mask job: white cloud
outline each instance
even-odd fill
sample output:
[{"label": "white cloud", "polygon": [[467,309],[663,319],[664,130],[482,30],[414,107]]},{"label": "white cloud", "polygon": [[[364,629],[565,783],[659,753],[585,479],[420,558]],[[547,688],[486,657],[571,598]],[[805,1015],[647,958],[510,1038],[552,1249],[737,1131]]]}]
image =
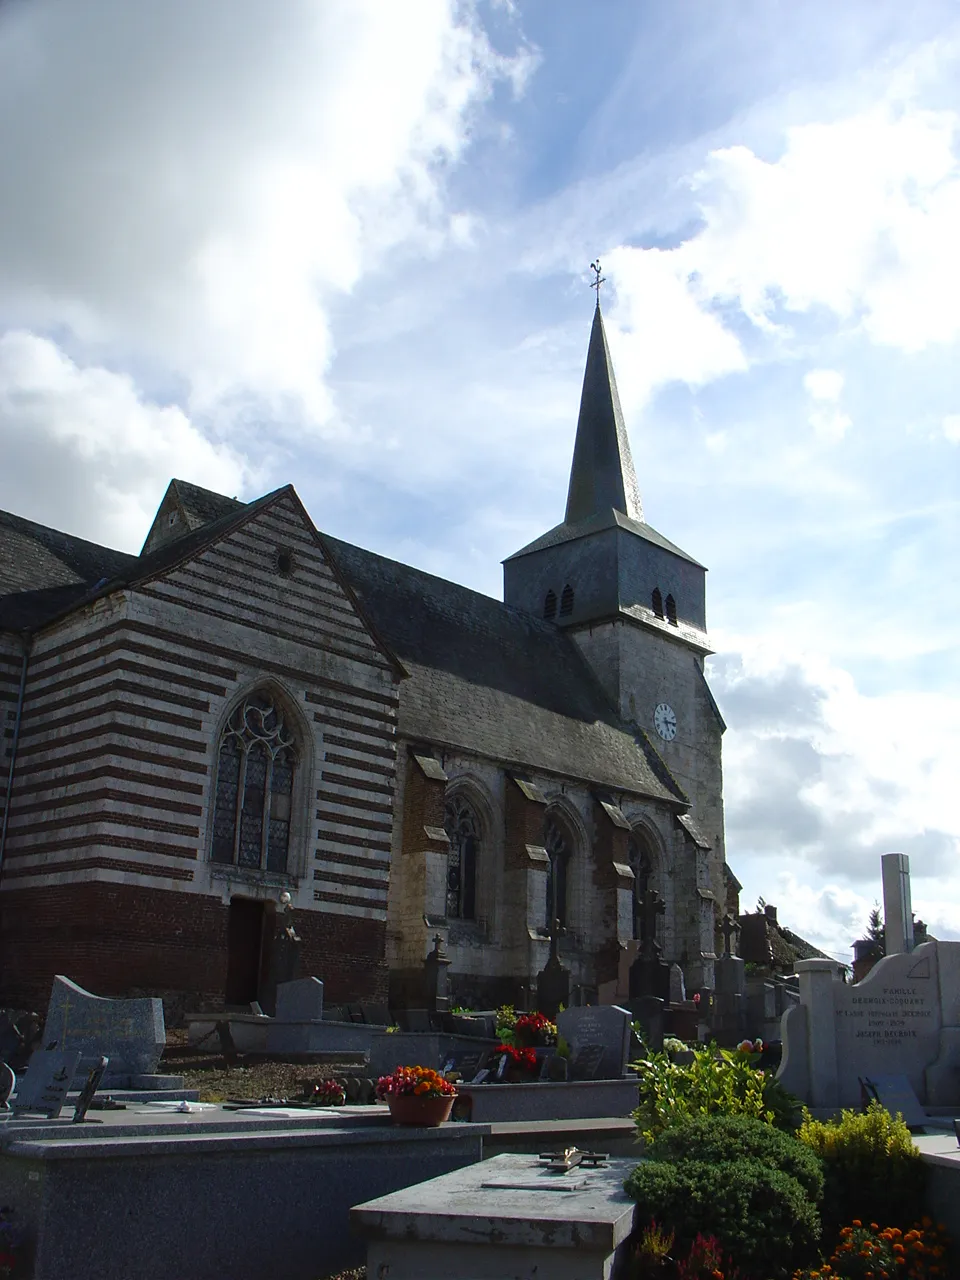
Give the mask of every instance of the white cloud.
[{"label": "white cloud", "polygon": [[655,387],[675,380],[699,385],[730,372],[746,370],[747,360],[736,337],[725,328],[720,318],[704,306],[696,297],[683,263],[675,252],[622,246],[604,256],[604,267],[616,281],[616,304],[609,314],[608,330],[616,364],[619,389],[626,411],[639,411]]},{"label": "white cloud", "polygon": [[944,436],[949,442],[960,444],[960,414],[948,415],[944,417],[941,424]]},{"label": "white cloud", "polygon": [[495,54],[469,6],[441,0],[395,5],[368,0],[290,0],[267,11],[255,0],[149,0],[118,6],[110,0],[91,0],[81,9],[67,0],[36,0],[0,9],[0,161],[6,194],[0,210],[0,311],[10,322],[36,330],[67,326],[86,344],[137,353],[184,380],[193,409],[261,397],[282,418],[301,407],[317,422],[332,410],[324,376],[333,349],[326,305],[333,294],[345,292],[391,248],[427,235],[427,248],[464,237],[470,224],[444,204],[443,172],[466,147],[473,111],[500,75],[520,81],[533,64],[527,52],[512,61]]},{"label": "white cloud", "polygon": [[812,369],[804,376],[804,386],[810,396],[813,400],[835,402],[839,401],[844,385],[844,377],[839,371],[828,369]]},{"label": "white cloud", "polygon": [[825,443],[836,444],[842,439],[851,424],[850,416],[839,409],[838,404],[844,385],[844,377],[839,371],[828,369],[813,369],[804,376],[804,386],[815,405],[809,415],[808,420],[816,436]]},{"label": "white cloud", "polygon": [[[910,854],[917,914],[938,918],[941,931],[951,926],[938,915],[937,902],[960,900],[959,840],[956,835],[953,808],[953,763],[960,754],[960,698],[942,690],[925,692],[903,688],[868,695],[858,688],[851,675],[824,656],[756,641],[721,639],[722,652],[712,660],[712,685],[729,726],[724,742],[725,806],[728,858],[745,887],[744,901],[748,906],[758,893],[772,901],[780,894],[785,924],[840,955],[855,935],[848,933],[879,893],[879,857],[888,851]],[[951,928],[960,933],[960,919]]]},{"label": "white cloud", "polygon": [[[5,459],[0,485],[0,505],[35,520],[128,550],[137,550],[167,482],[173,475],[233,496],[243,494],[251,475],[245,461],[225,445],[210,443],[177,406],[164,406],[144,400],[129,377],[98,367],[80,368],[53,343],[25,332],[9,332],[0,338],[0,451]],[[25,507],[23,493],[38,487],[38,496]]]}]

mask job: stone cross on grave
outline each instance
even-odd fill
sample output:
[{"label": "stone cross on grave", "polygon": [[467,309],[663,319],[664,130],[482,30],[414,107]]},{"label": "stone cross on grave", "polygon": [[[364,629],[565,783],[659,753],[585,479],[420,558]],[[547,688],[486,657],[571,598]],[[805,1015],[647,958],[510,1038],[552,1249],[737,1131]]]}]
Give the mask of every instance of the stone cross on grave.
[{"label": "stone cross on grave", "polygon": [[741,929],[736,919],[732,915],[728,914],[724,916],[721,926],[721,930],[724,937],[724,955],[729,956],[733,955],[732,938],[740,933]]},{"label": "stone cross on grave", "polygon": [[665,904],[656,889],[648,889],[639,900],[642,938],[640,953],[644,958],[659,958],[661,949],[656,937],[658,917],[665,913]]},{"label": "stone cross on grave", "polygon": [[561,937],[565,936],[567,932],[566,928],[562,924],[559,918],[555,917],[548,932],[548,936],[550,940],[549,963],[558,965],[560,963],[559,956],[559,947]]}]

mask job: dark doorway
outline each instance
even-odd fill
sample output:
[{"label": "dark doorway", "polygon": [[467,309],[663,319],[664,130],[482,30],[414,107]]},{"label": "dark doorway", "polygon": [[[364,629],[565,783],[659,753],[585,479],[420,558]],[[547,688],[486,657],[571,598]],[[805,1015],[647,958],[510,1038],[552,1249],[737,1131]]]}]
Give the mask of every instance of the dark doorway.
[{"label": "dark doorway", "polygon": [[258,999],[259,993],[265,907],[264,902],[241,898],[234,898],[230,900],[228,923],[228,957],[225,1001],[226,1005],[245,1006]]}]

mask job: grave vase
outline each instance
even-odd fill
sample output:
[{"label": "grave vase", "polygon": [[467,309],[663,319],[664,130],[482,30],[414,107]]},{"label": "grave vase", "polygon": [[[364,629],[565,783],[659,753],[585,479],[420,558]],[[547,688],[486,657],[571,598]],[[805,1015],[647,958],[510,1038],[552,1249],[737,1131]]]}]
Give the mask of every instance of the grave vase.
[{"label": "grave vase", "polygon": [[434,1127],[449,1121],[456,1095],[392,1095],[387,1098],[391,1119],[394,1124],[410,1126]]}]

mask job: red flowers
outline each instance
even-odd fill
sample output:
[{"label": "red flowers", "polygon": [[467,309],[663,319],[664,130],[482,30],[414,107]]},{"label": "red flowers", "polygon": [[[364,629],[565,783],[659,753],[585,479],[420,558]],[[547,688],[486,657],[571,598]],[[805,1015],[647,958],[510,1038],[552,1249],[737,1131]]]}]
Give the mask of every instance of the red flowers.
[{"label": "red flowers", "polygon": [[536,1050],[532,1047],[517,1047],[501,1043],[494,1050],[495,1055],[506,1054],[514,1066],[526,1070],[535,1070],[537,1066]]}]

